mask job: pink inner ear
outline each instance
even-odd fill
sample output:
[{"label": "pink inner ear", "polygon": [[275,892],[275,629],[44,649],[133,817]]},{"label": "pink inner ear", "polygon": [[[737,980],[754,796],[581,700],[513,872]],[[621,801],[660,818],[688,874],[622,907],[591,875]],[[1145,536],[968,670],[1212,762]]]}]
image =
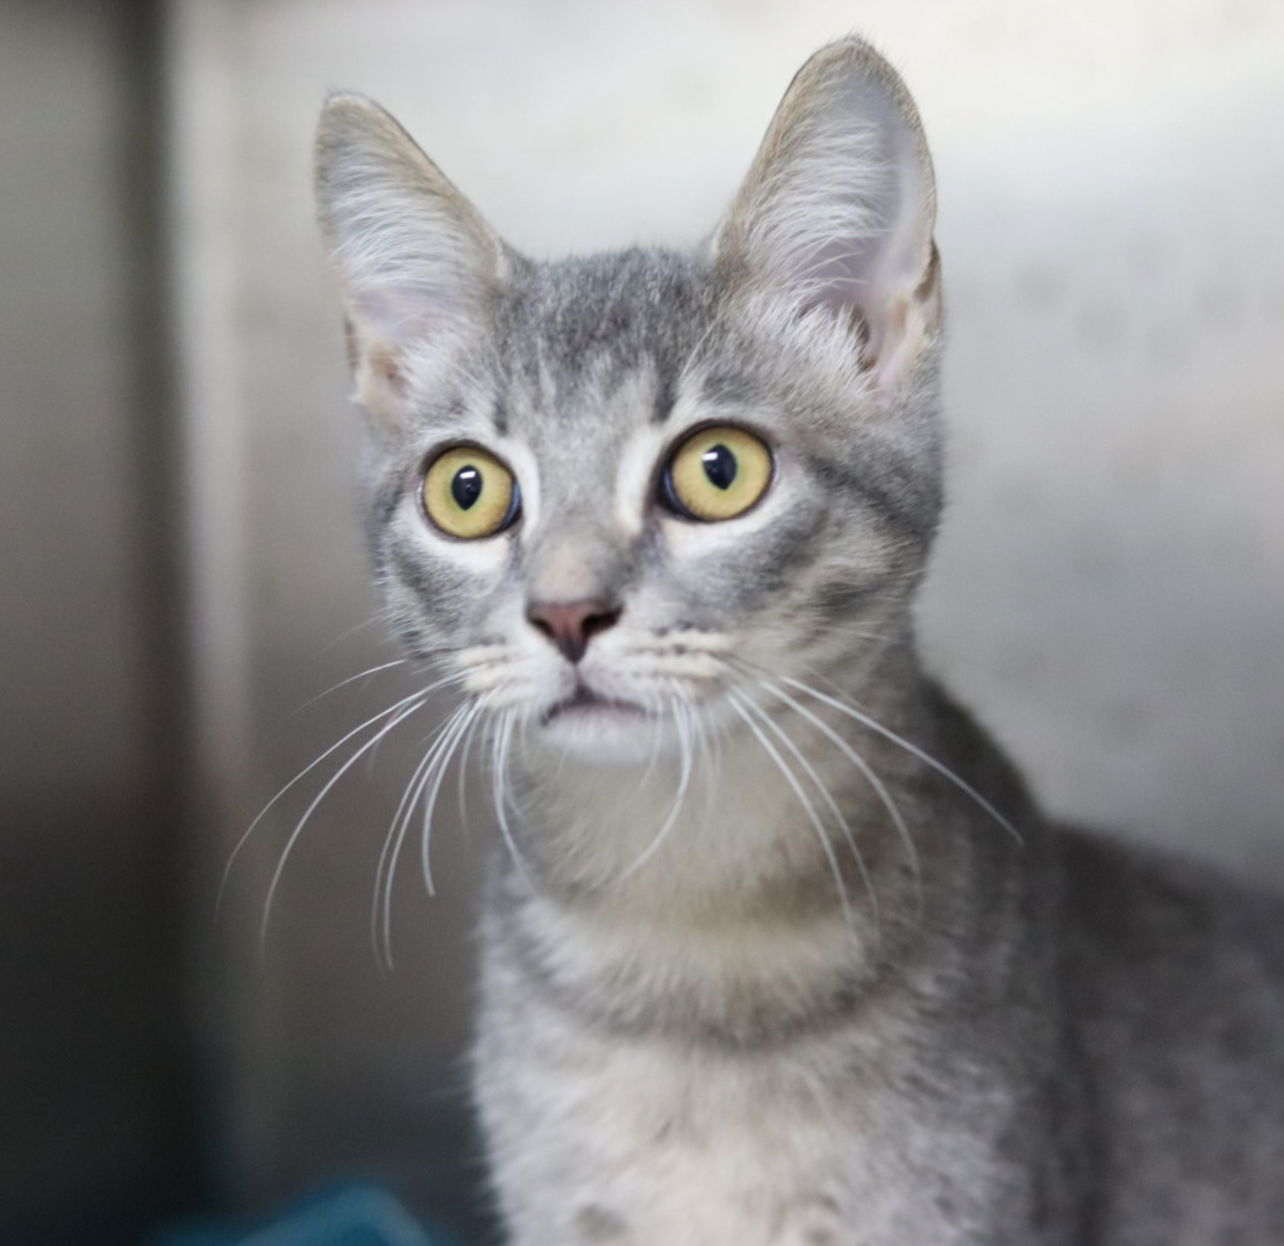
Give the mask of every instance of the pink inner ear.
[{"label": "pink inner ear", "polygon": [[427,336],[433,324],[440,321],[449,309],[448,301],[440,289],[421,283],[398,281],[393,284],[366,287],[356,294],[353,306],[354,316],[368,337],[384,342],[404,345]]},{"label": "pink inner ear", "polygon": [[369,365],[371,373],[397,395],[404,395],[404,380],[394,348],[386,344],[371,348],[369,356]]},{"label": "pink inner ear", "polygon": [[865,265],[869,244],[862,239],[835,239],[819,247],[799,274],[798,285],[804,291],[800,306],[804,312],[822,306],[849,322],[859,344],[863,363],[871,364],[871,346],[876,347],[875,338],[882,339],[874,326],[881,309],[869,306],[872,292]]},{"label": "pink inner ear", "polygon": [[379,328],[364,320],[349,321],[349,354],[356,385],[356,398],[374,416],[394,422],[400,421],[407,392],[407,384],[403,366],[408,340],[398,342],[384,336]]},{"label": "pink inner ear", "polygon": [[742,250],[747,266],[804,312],[822,307],[851,330],[858,342],[861,365],[891,384],[935,318],[929,307],[917,308],[929,263],[934,197],[931,168],[913,107],[863,53],[833,56],[810,74],[801,74],[780,107],[757,160],[733,207],[730,236]]}]

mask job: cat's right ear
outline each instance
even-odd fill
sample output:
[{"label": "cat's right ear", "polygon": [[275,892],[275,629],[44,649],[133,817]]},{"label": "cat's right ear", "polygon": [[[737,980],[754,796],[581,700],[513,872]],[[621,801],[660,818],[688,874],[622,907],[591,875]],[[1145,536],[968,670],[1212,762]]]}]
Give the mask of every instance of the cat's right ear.
[{"label": "cat's right ear", "polygon": [[406,415],[407,377],[416,366],[467,342],[483,329],[489,296],[504,278],[504,245],[478,212],[385,110],[359,94],[337,93],[328,97],[320,118],[315,149],[315,186],[319,218],[343,293],[358,400],[378,419],[398,424]]},{"label": "cat's right ear", "polygon": [[919,117],[909,93],[892,67],[865,42],[853,36],[822,48],[798,72],[775,115],[747,177],[714,239],[714,257],[734,290],[748,287],[797,317],[821,310],[834,324],[851,326],[850,345],[877,393],[892,395],[902,386],[936,336],[940,319],[937,258],[933,242],[935,196],[932,166]]}]

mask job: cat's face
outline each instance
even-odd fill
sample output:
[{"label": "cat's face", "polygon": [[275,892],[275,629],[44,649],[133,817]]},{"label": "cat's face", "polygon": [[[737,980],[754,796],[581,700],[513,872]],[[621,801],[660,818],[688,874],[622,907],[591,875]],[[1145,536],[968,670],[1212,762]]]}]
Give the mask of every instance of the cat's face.
[{"label": "cat's face", "polygon": [[755,674],[803,674],[870,645],[894,623],[918,572],[935,514],[935,492],[914,482],[933,479],[934,442],[907,437],[851,369],[837,385],[811,326],[798,325],[777,341],[721,301],[707,266],[665,253],[635,252],[548,266],[519,266],[464,367],[407,375],[415,390],[411,430],[387,443],[380,462],[372,532],[382,581],[413,650],[433,654],[493,711],[512,710],[552,744],[610,756],[646,751],[675,731],[683,709],[715,716],[727,712],[726,693]]},{"label": "cat's face", "polygon": [[[349,96],[331,103],[321,133],[320,198],[346,283],[360,395],[377,429],[369,524],[381,582],[411,650],[438,663],[485,712],[518,721],[537,742],[592,758],[632,760],[738,714],[737,697],[772,677],[827,670],[899,629],[937,517],[939,469],[934,407],[936,294],[930,236],[930,175],[907,101],[883,96],[864,64],[822,65],[812,85],[795,83],[764,146],[785,169],[756,167],[714,244],[692,257],[648,250],[536,266],[507,249],[384,113]],[[795,202],[785,175],[822,177],[822,157],[843,174],[827,208],[812,185]],[[881,110],[885,135],[864,121],[848,134],[816,101]],[[809,237],[799,213],[819,207],[826,236]]]}]

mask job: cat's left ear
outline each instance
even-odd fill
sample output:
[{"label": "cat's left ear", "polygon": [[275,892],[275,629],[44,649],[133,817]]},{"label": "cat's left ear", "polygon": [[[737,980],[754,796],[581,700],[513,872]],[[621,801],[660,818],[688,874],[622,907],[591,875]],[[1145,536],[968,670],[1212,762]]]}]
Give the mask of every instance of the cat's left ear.
[{"label": "cat's left ear", "polygon": [[824,47],[805,63],[786,92],[741,189],[714,239],[716,261],[731,282],[792,306],[799,315],[825,306],[848,324],[877,390],[889,395],[897,389],[940,326],[938,263],[933,239],[935,192],[931,161],[918,112],[904,84],[891,66],[864,41],[851,37]]},{"label": "cat's left ear", "polygon": [[343,292],[358,399],[372,414],[394,424],[406,415],[406,369],[425,354],[450,350],[484,331],[489,296],[503,279],[506,259],[503,243],[478,212],[385,110],[358,94],[334,94],[325,102],[316,139],[315,182],[318,213]]}]

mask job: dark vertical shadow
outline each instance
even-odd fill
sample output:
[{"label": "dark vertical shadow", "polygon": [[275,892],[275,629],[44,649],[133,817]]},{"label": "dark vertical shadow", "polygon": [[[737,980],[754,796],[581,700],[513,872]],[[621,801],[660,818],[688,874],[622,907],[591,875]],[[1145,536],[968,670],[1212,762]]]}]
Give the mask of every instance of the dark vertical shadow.
[{"label": "dark vertical shadow", "polygon": [[164,1148],[152,1221],[207,1208],[212,1198],[213,1157],[206,1150],[213,1136],[199,1068],[198,1001],[194,998],[196,961],[191,900],[199,811],[194,808],[192,698],[185,642],[183,451],[167,198],[169,118],[166,78],[166,0],[118,0],[117,36],[127,115],[119,164],[126,231],[122,240],[132,275],[128,316],[135,349],[132,377],[132,454],[139,583],[145,628],[147,753],[153,760],[142,799],[148,812],[153,868],[148,872],[147,925],[157,952],[152,970],[160,1000],[154,1077],[166,1105],[159,1142]]},{"label": "dark vertical shadow", "polygon": [[[1,534],[19,574],[5,579],[15,629],[3,628],[0,663],[18,666],[17,695],[0,699],[0,1060],[0,1242],[86,1246],[134,1246],[152,1226],[205,1201],[204,1117],[189,1022],[188,829],[189,705],[182,621],[178,424],[164,232],[165,128],[162,0],[120,0],[95,10],[71,0],[0,0],[0,27],[25,75],[8,98],[5,182],[21,192],[0,219],[6,246],[17,246],[25,275],[0,296],[32,303],[8,303],[0,429],[15,504],[39,515]],[[116,770],[89,763],[96,752],[122,761]],[[109,669],[114,677],[85,687],[83,676]],[[110,511],[96,533],[94,500]],[[60,386],[59,365],[75,382]]]}]

